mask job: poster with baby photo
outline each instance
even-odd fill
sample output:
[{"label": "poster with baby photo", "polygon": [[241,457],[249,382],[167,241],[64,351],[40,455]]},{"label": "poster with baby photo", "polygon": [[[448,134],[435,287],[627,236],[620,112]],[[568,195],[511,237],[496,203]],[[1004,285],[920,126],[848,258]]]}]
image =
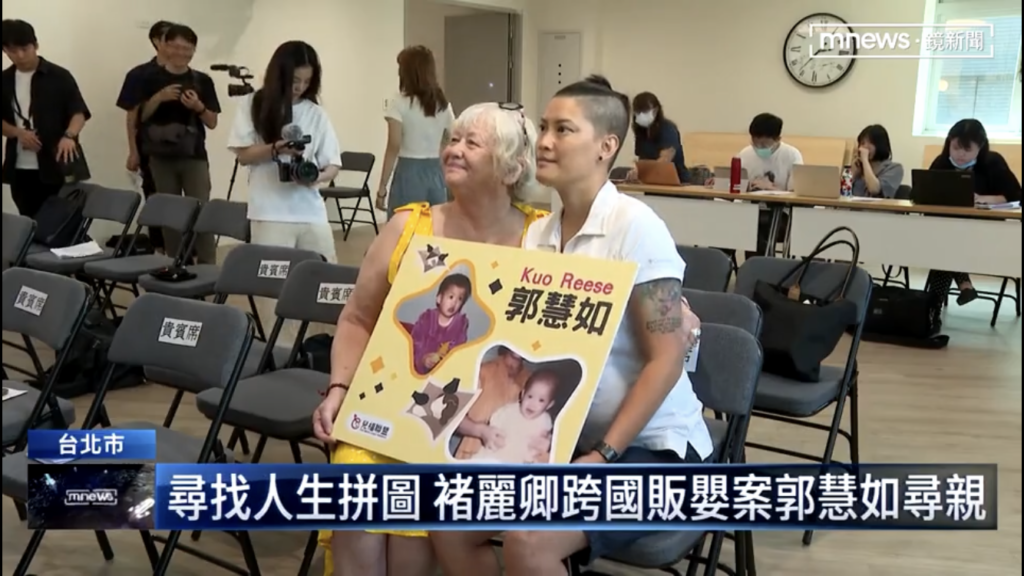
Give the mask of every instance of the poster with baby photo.
[{"label": "poster with baby photo", "polygon": [[416,236],[405,255],[335,425],[334,436],[341,441],[408,463],[570,463],[613,341],[624,314],[636,274],[636,264]]}]

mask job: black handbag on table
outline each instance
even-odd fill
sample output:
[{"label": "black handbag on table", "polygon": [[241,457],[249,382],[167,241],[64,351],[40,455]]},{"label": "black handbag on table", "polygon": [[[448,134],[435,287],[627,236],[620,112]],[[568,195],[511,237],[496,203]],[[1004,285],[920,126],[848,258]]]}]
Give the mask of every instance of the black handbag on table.
[{"label": "black handbag on table", "polygon": [[[763,310],[763,327],[761,342],[764,353],[764,371],[796,381],[812,383],[820,380],[821,364],[837,347],[848,327],[857,323],[859,306],[846,298],[859,259],[860,245],[856,234],[844,226],[833,231],[822,240],[812,253],[776,284],[758,281],[754,290],[754,300]],[[848,246],[852,253],[848,270],[836,286],[827,293],[812,295],[804,292],[803,283],[810,268],[820,255],[837,246]],[[843,232],[848,232],[853,239],[831,241],[834,237]]]},{"label": "black handbag on table", "polygon": [[84,220],[83,211],[87,194],[83,189],[75,188],[46,199],[35,217],[37,224],[35,235],[35,242],[49,248],[61,248],[73,245],[78,238]]}]

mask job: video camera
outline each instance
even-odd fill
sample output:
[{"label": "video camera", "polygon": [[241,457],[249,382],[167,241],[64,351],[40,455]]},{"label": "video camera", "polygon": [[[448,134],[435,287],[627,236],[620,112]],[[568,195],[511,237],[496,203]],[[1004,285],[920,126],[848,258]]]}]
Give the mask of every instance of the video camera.
[{"label": "video camera", "polygon": [[212,71],[221,72],[227,72],[231,78],[241,81],[241,84],[228,84],[228,93],[229,97],[240,97],[255,93],[255,89],[248,81],[255,79],[247,67],[225,64],[216,64],[210,67]]},{"label": "video camera", "polygon": [[[309,185],[315,182],[320,176],[320,169],[315,163],[305,160],[302,156],[286,157],[279,156],[275,151],[274,158],[278,171],[279,181],[286,183],[292,182],[305,185]],[[282,136],[285,142],[281,147],[295,150],[303,153],[308,145],[312,143],[312,136],[303,134],[302,129],[296,125],[292,124],[285,127],[282,132]]]}]

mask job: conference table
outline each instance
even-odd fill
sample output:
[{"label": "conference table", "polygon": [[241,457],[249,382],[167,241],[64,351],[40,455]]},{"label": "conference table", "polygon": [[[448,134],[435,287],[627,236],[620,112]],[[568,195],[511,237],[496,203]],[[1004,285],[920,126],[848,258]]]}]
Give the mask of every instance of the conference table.
[{"label": "conference table", "polygon": [[[665,186],[638,184],[618,184],[619,191],[633,195],[653,208],[666,223],[677,244],[749,251],[756,251],[759,215],[764,204],[773,216],[768,248],[773,256],[780,230],[781,214],[788,210],[790,215],[790,232],[784,256],[808,256],[823,238],[834,229],[845,226],[857,233],[861,246],[860,261],[866,264],[906,266],[912,268],[949,270],[976,274],[1015,278],[1022,277],[1021,209],[999,210],[917,205],[907,200],[850,198],[821,198],[801,196],[786,192],[759,192],[734,194],[698,186]],[[849,259],[849,248],[838,247],[824,254],[824,258]]]}]

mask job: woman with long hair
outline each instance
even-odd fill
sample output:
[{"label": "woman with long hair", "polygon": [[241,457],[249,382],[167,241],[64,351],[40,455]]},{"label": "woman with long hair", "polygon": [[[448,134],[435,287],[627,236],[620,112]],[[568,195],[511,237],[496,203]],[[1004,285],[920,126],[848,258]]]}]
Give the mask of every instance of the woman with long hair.
[{"label": "woman with long hair", "polygon": [[[663,107],[657,96],[650,92],[642,92],[633,99],[633,118],[632,127],[634,135],[634,148],[636,160],[654,160],[673,163],[679,176],[680,182],[687,182],[689,177],[684,155],[680,132],[676,124],[665,116]],[[632,180],[636,175],[635,171],[630,175]]]},{"label": "woman with long hair", "polygon": [[[289,41],[277,48],[267,68],[262,87],[239,104],[228,144],[240,163],[249,169],[248,215],[251,225],[251,242],[259,244],[304,249],[320,253],[327,261],[337,261],[334,235],[319,188],[335,179],[341,167],[341,151],[337,136],[326,112],[319,104],[322,74],[320,59],[312,46],[302,41]],[[282,164],[296,164],[303,161],[310,163],[318,169],[307,174],[296,174],[297,170],[281,170]],[[273,323],[273,309],[261,310],[261,316]],[[310,140],[303,145],[295,142],[304,137]]]},{"label": "woman with long hair", "polygon": [[[630,114],[628,97],[614,91],[603,77],[594,77],[562,88],[546,107],[537,139],[537,180],[559,193],[563,207],[560,213],[533,223],[527,232],[523,246],[600,259],[637,262],[639,266],[628,305],[578,441],[576,464],[662,464],[703,463],[715,451],[702,411],[684,367],[686,357],[700,333],[681,294],[685,267],[666,224],[651,208],[632,196],[621,194],[607,178],[629,129]],[[564,559],[577,556],[583,565],[627,550],[634,543],[652,534],[647,531],[564,531],[510,531],[503,536],[504,573],[510,576],[565,574]],[[503,573],[490,541],[495,533],[441,532],[430,534],[445,576],[499,576]]]},{"label": "woman with long hair", "polygon": [[[930,170],[955,170],[973,173],[976,203],[990,205],[1021,201],[1022,193],[1021,184],[1004,157],[991,149],[986,129],[980,121],[973,119],[965,119],[956,123],[950,130],[945,141],[942,153],[931,163]],[[958,305],[963,306],[977,299],[979,295],[969,275],[961,272],[931,271],[927,281],[928,289],[945,304],[954,281],[959,289]]]},{"label": "woman with long hair", "polygon": [[425,46],[411,46],[401,51],[398,57],[400,91],[392,100],[385,117],[388,128],[387,144],[376,203],[378,209],[387,209],[389,219],[398,207],[421,201],[434,205],[447,202],[448,197],[440,161],[441,150],[447,141],[454,118],[453,110],[438,82],[434,54]]}]

